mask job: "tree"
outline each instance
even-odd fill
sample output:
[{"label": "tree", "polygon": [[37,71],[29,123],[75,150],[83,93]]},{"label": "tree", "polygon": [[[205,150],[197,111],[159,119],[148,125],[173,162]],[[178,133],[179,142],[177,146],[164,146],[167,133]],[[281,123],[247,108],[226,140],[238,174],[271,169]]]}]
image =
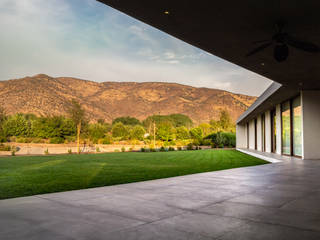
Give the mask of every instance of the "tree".
[{"label": "tree", "polygon": [[233,124],[229,113],[227,110],[221,110],[220,113],[219,119],[218,121],[212,120],[210,121],[211,129],[213,130],[211,131],[216,133],[221,131],[228,132],[235,132],[235,124]]},{"label": "tree", "polygon": [[220,116],[219,123],[222,129],[224,130],[228,130],[232,125],[231,117],[230,116],[228,111],[226,110],[221,110],[220,112]]},{"label": "tree", "polygon": [[164,141],[170,141],[174,139],[174,129],[171,123],[169,122],[163,122],[165,123],[160,123],[157,127],[156,134],[157,138]]},{"label": "tree", "polygon": [[117,122],[119,123],[115,123],[112,128],[112,136],[116,138],[119,138],[124,139],[128,137],[129,133],[128,128],[121,122]]},{"label": "tree", "polygon": [[75,135],[76,133],[76,127],[73,121],[62,116],[54,116],[52,117],[44,117],[36,118],[32,123],[32,128],[33,136],[36,137],[49,139],[47,138],[59,138],[63,140],[64,140],[66,136]]},{"label": "tree", "polygon": [[201,123],[198,127],[202,130],[203,136],[206,136],[210,134],[211,132],[211,125],[207,123]]},{"label": "tree", "polygon": [[145,130],[141,125],[137,125],[133,127],[130,132],[130,138],[136,140],[143,140],[144,134],[145,134]]},{"label": "tree", "polygon": [[214,120],[210,120],[211,131],[214,133],[216,133],[222,130],[220,125],[219,121]]},{"label": "tree", "polygon": [[193,123],[191,119],[187,116],[182,114],[172,114],[168,116],[173,122],[173,126],[175,127],[179,127],[184,126],[188,128],[192,127]]},{"label": "tree", "polygon": [[77,150],[79,155],[80,153],[80,138],[81,130],[82,126],[86,123],[85,116],[85,112],[82,108],[78,101],[77,101],[74,99],[72,99],[70,107],[68,111],[69,111],[70,118],[71,118],[77,128]]},{"label": "tree", "polygon": [[110,129],[109,125],[105,124],[95,123],[97,124],[90,124],[88,130],[90,139],[95,143],[98,143],[98,140],[101,139],[105,138],[106,134],[110,131]]},{"label": "tree", "polygon": [[29,137],[33,135],[32,134],[31,122],[26,119],[23,114],[19,113],[9,117],[7,120],[5,120],[2,126],[3,132],[6,137],[15,136]]},{"label": "tree", "polygon": [[184,126],[188,128],[190,128],[193,124],[192,120],[187,116],[182,114],[172,114],[170,115],[154,115],[150,116],[143,121],[143,125],[147,128],[154,123],[157,125],[164,122],[169,122],[173,127],[177,127]]},{"label": "tree", "polygon": [[202,128],[197,127],[195,128],[194,128],[189,131],[190,135],[193,140],[197,140],[198,142],[202,142],[201,141],[203,137],[203,133],[201,129]]},{"label": "tree", "polygon": [[6,113],[4,108],[0,107],[0,142],[5,142],[6,140],[6,139],[3,129],[3,125],[5,122],[7,118]]},{"label": "tree", "polygon": [[176,137],[178,140],[182,140],[189,139],[190,137],[190,135],[188,129],[184,126],[180,126],[182,127],[177,127],[176,130]]},{"label": "tree", "polygon": [[129,125],[133,126],[142,124],[141,123],[139,120],[133,117],[132,117],[126,116],[128,117],[119,117],[113,120],[112,124],[114,125],[115,124],[119,122],[123,123],[125,125]]}]

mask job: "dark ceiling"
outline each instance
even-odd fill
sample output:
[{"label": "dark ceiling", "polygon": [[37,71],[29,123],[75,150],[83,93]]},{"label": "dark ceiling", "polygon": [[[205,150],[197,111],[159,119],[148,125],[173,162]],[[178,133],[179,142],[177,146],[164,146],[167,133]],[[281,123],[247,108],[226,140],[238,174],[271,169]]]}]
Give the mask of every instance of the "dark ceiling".
[{"label": "dark ceiling", "polygon": [[[251,57],[244,56],[256,46],[252,42],[257,40],[270,39],[275,32],[275,24],[279,19],[288,22],[284,31],[305,41],[310,41],[320,46],[320,0],[226,0],[222,1],[210,0],[200,0],[196,1],[186,0],[98,0],[104,3],[180,39],[224,59],[292,88],[299,89],[320,89],[320,53],[307,53],[293,48],[289,48],[290,55],[286,61],[281,63],[276,62],[273,57],[273,48],[269,48]],[[165,14],[166,10],[170,14]]]}]

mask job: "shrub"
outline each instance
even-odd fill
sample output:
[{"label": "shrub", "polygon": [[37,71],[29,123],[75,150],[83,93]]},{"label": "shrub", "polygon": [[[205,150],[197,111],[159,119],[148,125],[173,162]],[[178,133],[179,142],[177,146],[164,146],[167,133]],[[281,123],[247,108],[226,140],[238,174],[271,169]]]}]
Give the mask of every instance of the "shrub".
[{"label": "shrub", "polygon": [[98,142],[100,144],[111,144],[112,143],[112,139],[111,136],[108,135],[106,136],[102,139],[99,139]]},{"label": "shrub", "polygon": [[182,147],[180,145],[177,149],[178,151],[182,151]]},{"label": "shrub", "polygon": [[200,141],[196,139],[193,140],[193,145],[198,146],[200,145]]},{"label": "shrub", "polygon": [[45,155],[48,155],[49,153],[48,147],[44,152]]},{"label": "shrub", "polygon": [[98,147],[96,147],[96,152],[100,152],[100,148]]},{"label": "shrub", "polygon": [[121,150],[121,152],[125,152],[126,151],[125,147],[122,147]]},{"label": "shrub", "polygon": [[141,148],[140,150],[141,152],[145,152],[145,148]]},{"label": "shrub", "polygon": [[60,144],[64,143],[64,138],[58,137],[53,137],[55,138],[50,138],[49,143],[52,144]]},{"label": "shrub", "polygon": [[200,143],[200,145],[205,146],[210,146],[212,143],[210,139],[203,139]]},{"label": "shrub", "polygon": [[0,143],[3,143],[8,141],[8,139],[4,136],[0,135]]},{"label": "shrub", "polygon": [[146,133],[144,128],[142,126],[138,125],[137,125],[133,127],[130,132],[130,138],[136,140],[143,140],[144,134]]},{"label": "shrub", "polygon": [[0,144],[0,151],[11,151],[11,146],[2,144]]},{"label": "shrub", "polygon": [[20,137],[15,140],[19,143],[31,143],[32,142],[32,138],[31,138]]},{"label": "shrub", "polygon": [[187,150],[193,150],[193,144],[191,143],[190,142],[187,146]]},{"label": "shrub", "polygon": [[154,148],[150,148],[150,152],[156,152],[156,149]]},{"label": "shrub", "polygon": [[16,154],[16,148],[14,146],[11,151],[11,156],[15,156]]},{"label": "shrub", "polygon": [[72,149],[68,149],[68,154],[72,154]]},{"label": "shrub", "polygon": [[129,151],[132,152],[133,150],[132,146],[131,148],[130,146]]},{"label": "shrub", "polygon": [[224,146],[235,147],[236,143],[236,137],[235,133],[223,132],[219,132],[207,136],[206,139],[211,139],[211,140],[215,147],[216,146],[221,147],[222,145]]},{"label": "shrub", "polygon": [[224,148],[224,144],[220,143],[222,144],[219,144],[219,148]]},{"label": "shrub", "polygon": [[45,142],[44,139],[38,138],[33,138],[32,141],[32,143],[44,143]]},{"label": "shrub", "polygon": [[165,148],[163,146],[160,148],[160,152],[165,152]]},{"label": "shrub", "polygon": [[77,142],[76,141],[76,136],[66,136],[65,139],[67,143]]},{"label": "shrub", "polygon": [[169,147],[168,151],[174,151],[176,150],[172,147]]},{"label": "shrub", "polygon": [[115,149],[114,152],[120,152],[119,149]]}]

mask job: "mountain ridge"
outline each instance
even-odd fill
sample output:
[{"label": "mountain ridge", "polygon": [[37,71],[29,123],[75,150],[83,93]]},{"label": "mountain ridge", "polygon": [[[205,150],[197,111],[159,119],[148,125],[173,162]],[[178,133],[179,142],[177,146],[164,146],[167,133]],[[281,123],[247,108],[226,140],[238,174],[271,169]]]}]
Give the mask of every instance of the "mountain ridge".
[{"label": "mountain ridge", "polygon": [[53,77],[43,74],[39,74],[31,77],[28,76],[23,78],[0,81],[0,104],[5,109],[8,114],[23,113],[32,113],[45,116],[50,115],[66,115],[69,104],[72,98],[79,101],[87,113],[90,120],[104,119],[109,122],[116,117],[125,116],[130,116],[135,117],[141,120],[151,115],[156,114],[166,115],[168,114],[179,113],[187,115],[195,122],[207,122],[212,119],[218,119],[221,109],[225,109],[230,113],[231,117],[234,121],[255,101],[256,97],[238,94],[227,91],[202,87],[198,88],[176,83],[152,82],[97,82],[69,77]]}]

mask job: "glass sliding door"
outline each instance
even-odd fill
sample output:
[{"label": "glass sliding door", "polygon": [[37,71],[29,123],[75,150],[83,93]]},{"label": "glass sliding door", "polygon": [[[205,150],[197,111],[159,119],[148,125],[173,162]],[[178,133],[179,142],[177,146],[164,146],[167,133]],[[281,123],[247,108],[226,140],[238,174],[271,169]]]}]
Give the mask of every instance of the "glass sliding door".
[{"label": "glass sliding door", "polygon": [[292,125],[293,133],[292,131],[293,137],[293,155],[298,156],[302,156],[302,116],[301,101],[300,96],[292,100],[292,113],[293,111],[292,120]]},{"label": "glass sliding door", "polygon": [[290,101],[285,101],[281,106],[281,110],[282,128],[282,154],[289,155],[291,155],[291,106]]}]

